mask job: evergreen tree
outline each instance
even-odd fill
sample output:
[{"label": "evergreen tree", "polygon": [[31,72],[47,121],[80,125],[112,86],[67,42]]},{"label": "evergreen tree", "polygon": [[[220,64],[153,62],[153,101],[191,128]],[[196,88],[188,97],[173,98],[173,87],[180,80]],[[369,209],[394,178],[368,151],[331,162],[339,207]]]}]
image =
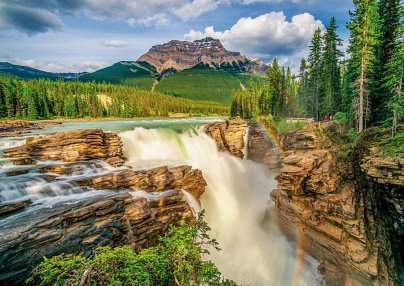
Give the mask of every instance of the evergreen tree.
[{"label": "evergreen tree", "polygon": [[371,91],[370,85],[372,80],[372,74],[374,73],[375,51],[378,41],[378,29],[379,23],[375,0],[353,0],[355,11],[350,13],[351,21],[346,25],[350,31],[350,39],[348,51],[351,57],[348,62],[346,81],[348,96],[353,99],[353,107],[357,121],[357,128],[360,133],[366,129],[366,122],[369,118],[369,95]]},{"label": "evergreen tree", "polygon": [[320,106],[320,81],[322,73],[322,65],[321,63],[322,59],[321,55],[322,47],[322,42],[321,31],[319,28],[315,31],[310,47],[310,53],[308,58],[309,68],[309,80],[308,84],[309,94],[309,104],[310,108],[309,112],[309,116],[313,117],[317,122],[320,118],[319,110]]},{"label": "evergreen tree", "polygon": [[281,74],[279,66],[278,60],[279,59],[275,58],[270,68],[268,68],[268,73],[267,73],[270,89],[270,100],[271,114],[274,116],[279,116],[281,111],[280,108],[281,95],[282,89],[281,78]]},{"label": "evergreen tree", "polygon": [[403,43],[403,6],[399,0],[379,0],[378,8],[380,19],[380,39],[377,51],[378,60],[377,63],[377,70],[375,74],[377,77],[377,88],[372,98],[372,105],[375,111],[373,118],[376,123],[390,123],[392,120],[395,127],[400,113],[398,108],[401,96],[403,61],[402,47]]},{"label": "evergreen tree", "polygon": [[[404,7],[399,5],[399,1],[389,1],[392,9],[388,10],[396,17],[387,17],[392,21],[396,21],[397,25],[391,25],[395,27],[395,31],[387,34],[394,38],[388,45],[390,52],[383,69],[383,82],[382,87],[388,95],[387,105],[389,109],[392,122],[392,135],[396,134],[397,125],[400,121],[404,112],[403,84],[404,64],[404,35],[403,14]],[[393,8],[394,5],[398,5]],[[384,104],[386,104],[385,100]]]},{"label": "evergreen tree", "polygon": [[321,87],[322,92],[321,96],[322,100],[321,105],[322,115],[329,114],[333,114],[341,110],[341,90],[339,58],[343,56],[343,53],[338,49],[342,45],[342,41],[337,34],[337,28],[335,18],[332,17],[329,25],[326,29],[324,36],[324,43],[322,59],[322,64]]}]

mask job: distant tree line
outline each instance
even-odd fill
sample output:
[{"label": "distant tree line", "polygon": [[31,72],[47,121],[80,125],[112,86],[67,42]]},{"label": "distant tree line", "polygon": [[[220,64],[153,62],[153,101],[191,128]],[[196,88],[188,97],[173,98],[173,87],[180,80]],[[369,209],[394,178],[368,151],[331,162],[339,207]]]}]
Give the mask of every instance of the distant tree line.
[{"label": "distant tree line", "polygon": [[[269,67],[266,79],[261,82],[253,84],[244,92],[240,91],[234,92],[231,114],[250,118],[258,114],[271,114],[276,117],[295,116],[303,115],[319,120],[326,115],[333,115],[337,113],[343,113],[351,125],[360,132],[373,125],[382,125],[391,126],[394,134],[399,123],[403,120],[404,108],[403,87],[404,51],[403,5],[402,0],[353,0],[355,10],[350,13],[350,22],[346,24],[350,32],[349,46],[346,59],[341,51],[342,41],[338,35],[335,17],[331,19],[324,32],[318,29],[314,33],[310,47],[310,53],[307,59],[302,59],[298,76],[291,75],[289,68],[286,73],[284,68],[280,68],[277,58]],[[257,86],[261,87],[257,95]]]},{"label": "distant tree line", "polygon": [[78,118],[85,117],[117,117],[124,118],[158,116],[167,116],[171,113],[184,113],[198,115],[222,115],[229,112],[229,108],[219,103],[195,101],[175,97],[155,92],[140,90],[133,87],[91,82],[85,83],[78,81],[54,81],[42,79],[25,81],[20,79],[7,77],[0,77],[0,118],[43,119],[58,117]]}]

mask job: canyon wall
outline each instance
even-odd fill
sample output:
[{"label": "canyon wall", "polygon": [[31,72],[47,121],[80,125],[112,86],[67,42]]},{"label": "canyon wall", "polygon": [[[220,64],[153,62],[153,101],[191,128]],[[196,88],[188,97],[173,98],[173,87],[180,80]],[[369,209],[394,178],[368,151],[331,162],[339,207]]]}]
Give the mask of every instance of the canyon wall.
[{"label": "canyon wall", "polygon": [[[271,197],[277,206],[271,210],[279,220],[279,224],[285,233],[300,240],[304,250],[321,261],[320,269],[327,285],[401,285],[402,281],[403,266],[399,248],[403,245],[402,187],[404,182],[402,159],[387,158],[379,158],[368,152],[368,146],[358,144],[351,153],[343,155],[330,140],[322,126],[308,125],[305,128],[296,132],[283,134],[280,139],[285,152],[284,165],[277,177],[278,188],[272,191]],[[362,142],[370,142],[369,138]]]}]

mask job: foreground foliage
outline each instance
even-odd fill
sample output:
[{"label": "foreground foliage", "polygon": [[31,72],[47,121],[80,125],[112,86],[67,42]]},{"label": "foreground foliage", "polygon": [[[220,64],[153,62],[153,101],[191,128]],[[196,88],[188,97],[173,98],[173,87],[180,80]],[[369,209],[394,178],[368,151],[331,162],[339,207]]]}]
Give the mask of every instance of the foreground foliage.
[{"label": "foreground foliage", "polygon": [[166,235],[160,238],[160,242],[157,246],[142,250],[139,254],[135,252],[128,246],[112,248],[108,246],[96,248],[93,256],[87,258],[70,254],[64,254],[46,259],[35,269],[34,274],[27,282],[32,285],[154,285],[158,286],[187,285],[236,286],[235,282],[222,278],[220,272],[212,262],[202,260],[202,256],[209,253],[209,249],[219,250],[217,241],[209,238],[207,232],[211,229],[203,220],[204,213],[202,211],[195,222],[188,224],[182,221],[178,227],[171,226]]},{"label": "foreground foliage", "polygon": [[185,113],[193,115],[222,115],[228,112],[228,107],[218,103],[195,101],[175,97],[155,92],[144,91],[133,87],[107,84],[85,83],[77,81],[67,82],[62,80],[54,81],[41,79],[28,81],[12,78],[0,77],[0,118],[41,119],[56,117],[78,118],[87,117],[115,117],[126,118],[156,116],[167,116],[171,113]]}]

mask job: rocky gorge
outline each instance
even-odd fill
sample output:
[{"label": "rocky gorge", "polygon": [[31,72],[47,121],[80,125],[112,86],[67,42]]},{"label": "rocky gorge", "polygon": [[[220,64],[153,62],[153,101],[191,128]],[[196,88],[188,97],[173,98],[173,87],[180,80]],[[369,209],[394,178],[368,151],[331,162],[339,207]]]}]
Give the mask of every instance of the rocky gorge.
[{"label": "rocky gorge", "polygon": [[[94,190],[95,194],[78,201],[59,202],[48,207],[22,211],[36,202],[19,193],[23,200],[14,199],[7,203],[7,190],[1,189],[0,196],[6,203],[0,204],[0,284],[5,285],[19,285],[29,276],[32,268],[40,262],[44,256],[49,257],[63,253],[71,253],[89,256],[96,247],[108,245],[115,246],[129,244],[135,249],[139,249],[156,244],[159,236],[166,231],[169,225],[177,223],[181,220],[191,221],[194,216],[193,211],[186,199],[184,192],[189,192],[197,199],[203,194],[206,184],[201,172],[188,166],[168,167],[161,167],[148,170],[134,170],[122,166],[124,159],[122,152],[122,142],[115,133],[94,130],[75,130],[28,138],[24,145],[4,150],[4,158],[17,167],[18,171],[4,173],[2,178],[12,179],[16,176],[22,175],[40,176],[43,186],[37,199],[44,195],[56,196],[52,192],[59,191],[55,186],[60,182],[66,182],[67,176],[70,189]],[[93,165],[102,165],[106,163],[108,167],[88,175],[84,172]]]},{"label": "rocky gorge", "polygon": [[[401,156],[385,157],[377,143],[388,132],[380,129],[372,129],[361,135],[358,142],[348,155],[344,154],[329,136],[334,133],[333,126],[308,124],[301,130],[280,134],[279,138],[285,155],[281,160],[282,166],[276,178],[278,182],[277,188],[269,192],[275,206],[270,208],[271,213],[278,221],[280,228],[306,252],[320,261],[319,271],[327,285],[400,285],[404,282],[403,245],[404,221],[403,210],[404,162]],[[258,134],[257,139],[249,135],[247,156],[270,167],[276,166],[276,158],[280,159],[279,153],[274,153],[275,145],[265,133],[264,127],[253,123],[248,124],[239,119],[233,119],[214,125],[223,132],[212,132],[208,126],[208,131],[221,149],[239,157],[244,147],[243,137],[245,133]]]},{"label": "rocky gorge", "polygon": [[[128,167],[122,140],[134,134],[117,134],[99,129],[60,132],[26,139],[23,145],[3,150],[2,164],[12,165],[0,171],[0,179],[10,190],[0,187],[0,254],[0,284],[15,285],[22,283],[36,264],[44,258],[63,253],[71,253],[89,256],[97,246],[130,244],[135,250],[154,245],[170,224],[192,220],[194,210],[187,194],[199,199],[205,193],[214,172],[204,173],[199,169],[183,164],[145,168],[134,165]],[[377,139],[383,138],[385,131],[374,129],[362,134],[348,153],[344,152],[333,138],[333,126],[308,124],[300,130],[278,134],[277,138],[269,134],[267,125],[235,118],[204,125],[203,132],[213,139],[218,149],[244,160],[248,159],[266,165],[271,172],[277,172],[277,187],[265,189],[269,203],[268,215],[277,221],[280,228],[301,249],[320,262],[318,270],[327,285],[401,285],[403,269],[403,190],[404,178],[402,156],[386,157]],[[167,141],[169,133],[141,130],[135,131],[134,143],[145,143],[149,158],[158,158],[161,145],[151,146],[159,140],[168,145],[163,151],[177,153],[170,148],[171,142],[188,156],[187,150],[200,151],[197,141],[188,141],[189,149],[184,150],[184,142],[175,137]],[[70,201],[59,201],[37,208],[45,196],[57,198],[67,191],[78,199]],[[35,183],[27,194],[18,189],[20,177],[27,178]],[[227,162],[234,164],[240,160],[234,159]],[[182,140],[191,139],[185,133]]]}]

